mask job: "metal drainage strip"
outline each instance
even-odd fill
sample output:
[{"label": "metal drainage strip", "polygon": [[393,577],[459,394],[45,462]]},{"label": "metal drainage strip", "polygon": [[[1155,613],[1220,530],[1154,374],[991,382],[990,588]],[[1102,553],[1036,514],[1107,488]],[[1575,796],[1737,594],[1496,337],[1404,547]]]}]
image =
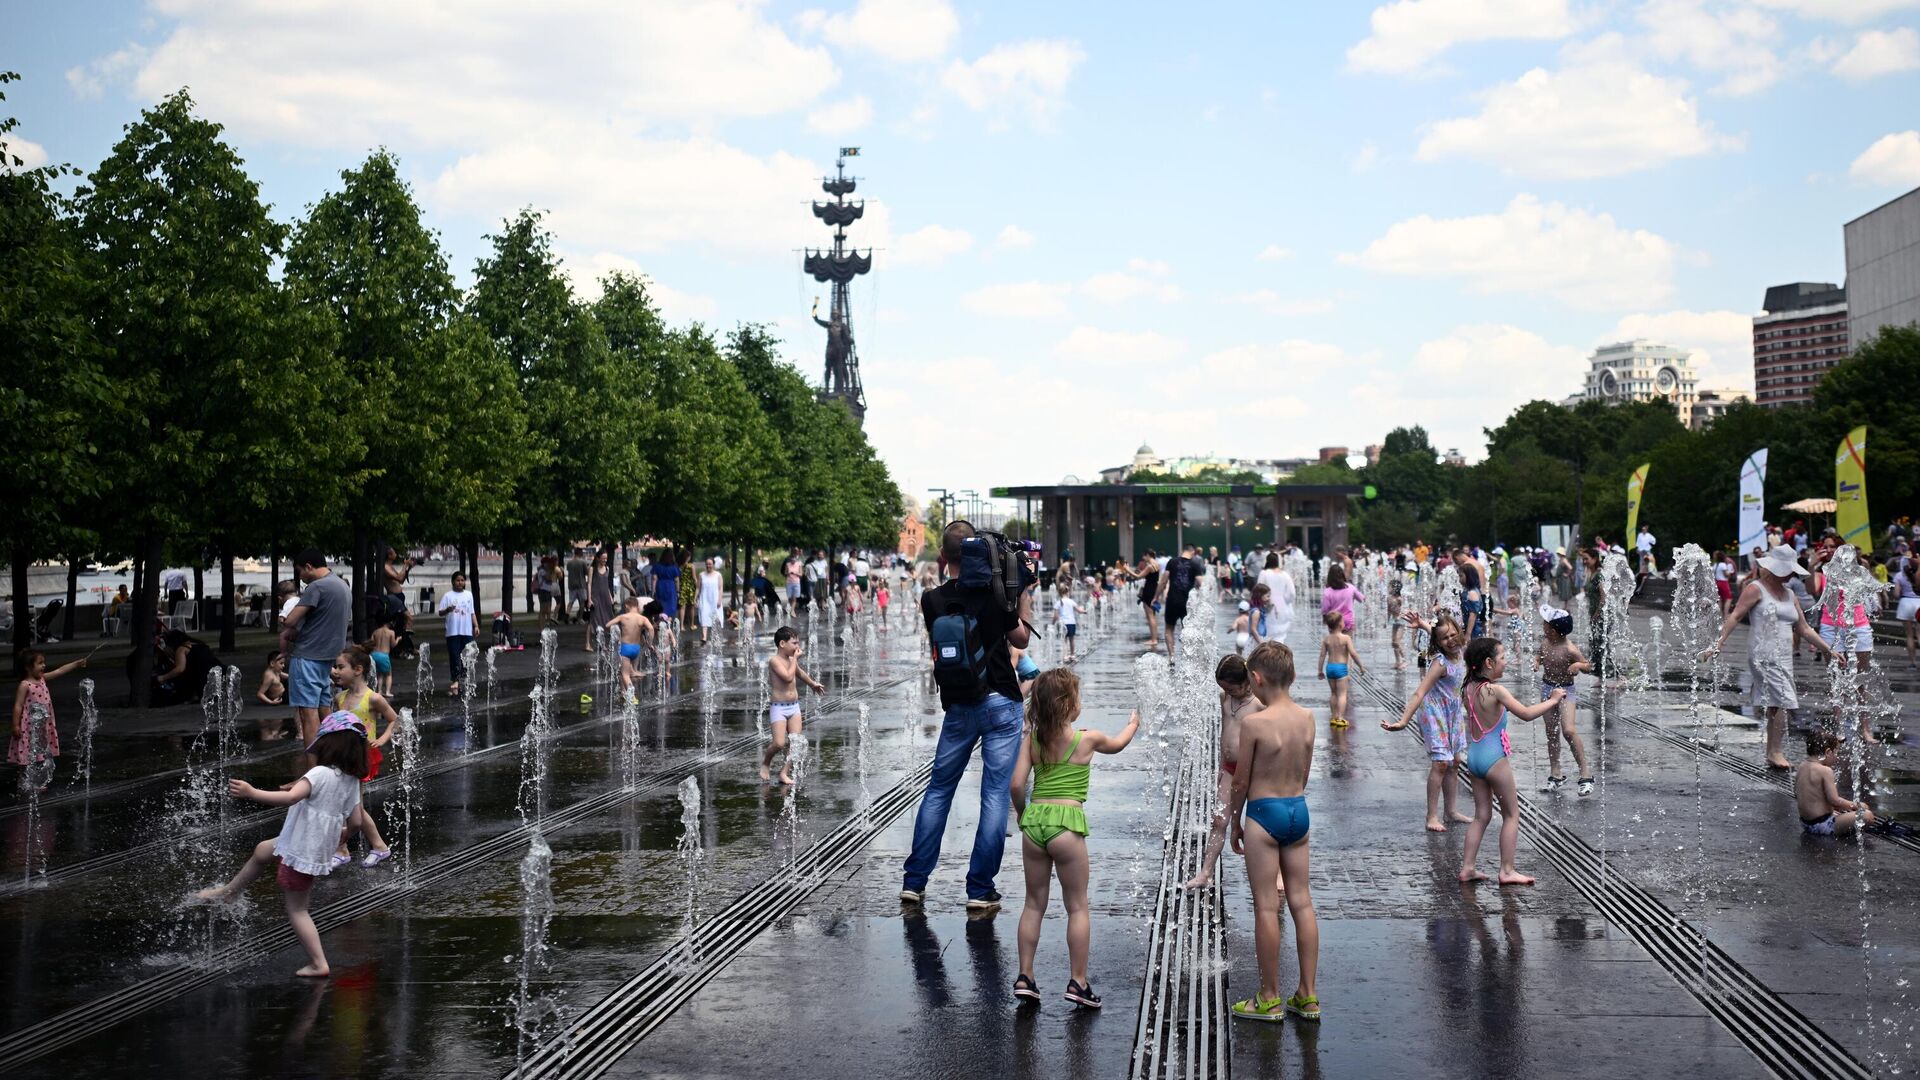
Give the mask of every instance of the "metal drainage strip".
[{"label": "metal drainage strip", "polygon": [[[153,853],[176,848],[185,840],[280,820],[284,811],[267,808],[229,815],[223,823],[204,826],[52,868],[29,882],[17,878],[0,884],[0,897],[37,890],[142,858]],[[468,753],[452,756],[424,765],[412,774],[417,781],[464,769],[477,761],[519,749],[520,743],[518,738]],[[617,710],[607,716],[573,723],[553,730],[550,738],[557,740],[618,721]],[[381,794],[399,784],[398,770],[391,771],[363,787],[364,794]],[[908,676],[900,676],[844,697],[863,695],[905,680]],[[698,691],[684,691],[665,700],[649,703],[655,708],[695,696]]]},{"label": "metal drainage strip", "polygon": [[1187,890],[1183,883],[1200,868],[1213,817],[1218,754],[1217,733],[1185,748],[1168,808],[1174,829],[1165,842],[1159,891],[1147,949],[1148,960],[1130,1075],[1135,1080],[1170,1078],[1224,1078],[1229,1075],[1231,1053],[1226,994],[1227,959],[1222,898],[1218,885],[1202,890]]},{"label": "metal drainage strip", "polygon": [[[90,1038],[174,998],[219,980],[222,976],[298,943],[290,926],[281,923],[236,942],[206,963],[180,965],[0,1038],[0,1075],[68,1046]],[[342,897],[311,912],[318,930],[323,934],[524,847],[532,830],[523,825],[455,852],[417,869],[407,882],[396,881]],[[718,760],[759,746],[758,730],[719,746],[716,757],[695,758],[654,774],[632,789],[614,789],[545,817],[536,824],[547,836],[616,807],[677,786],[681,780],[714,764]],[[819,716],[841,711],[845,705],[912,677],[901,676],[834,699],[815,712]]]},{"label": "metal drainage strip", "polygon": [[679,939],[647,968],[581,1015],[560,1037],[549,1042],[507,1076],[517,1078],[588,1078],[602,1075],[696,993],[774,921],[789,914],[822,883],[824,877],[843,866],[868,845],[875,835],[917,804],[933,768],[931,758],[871,803],[864,826],[856,814],[816,841],[791,864],[694,929],[690,938]]},{"label": "metal drainage strip", "polygon": [[[1707,937],[1618,870],[1603,863],[1599,853],[1577,835],[1551,819],[1524,795],[1519,795],[1521,830],[1541,854],[1612,923],[1621,927],[1769,1069],[1778,1076],[1846,1080],[1864,1080],[1875,1075],[1834,1038],[1777,995]],[[1399,708],[1371,678],[1362,676],[1362,684],[1383,708]]]}]

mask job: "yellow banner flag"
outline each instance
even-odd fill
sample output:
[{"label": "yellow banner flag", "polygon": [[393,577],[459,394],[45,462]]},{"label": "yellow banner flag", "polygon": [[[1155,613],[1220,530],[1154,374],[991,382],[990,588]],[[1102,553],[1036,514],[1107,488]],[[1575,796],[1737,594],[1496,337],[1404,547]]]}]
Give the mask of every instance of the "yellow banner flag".
[{"label": "yellow banner flag", "polygon": [[1864,459],[1867,445],[1867,427],[1859,426],[1852,430],[1840,443],[1836,453],[1836,527],[1844,542],[1867,551],[1872,541],[1869,526]]},{"label": "yellow banner flag", "polygon": [[1637,522],[1646,480],[1650,467],[1650,462],[1639,466],[1629,479],[1627,487],[1627,519],[1624,545],[1629,547],[1633,545],[1637,530]]}]

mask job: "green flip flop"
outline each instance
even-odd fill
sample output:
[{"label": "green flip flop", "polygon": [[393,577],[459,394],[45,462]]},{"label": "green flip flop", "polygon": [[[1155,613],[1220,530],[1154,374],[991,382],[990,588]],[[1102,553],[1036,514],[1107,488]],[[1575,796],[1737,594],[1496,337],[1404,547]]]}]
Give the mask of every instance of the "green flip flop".
[{"label": "green flip flop", "polygon": [[1265,1022],[1281,1022],[1284,1018],[1287,1001],[1277,997],[1265,1000],[1249,999],[1234,1003],[1231,1007],[1232,1014],[1236,1017]]},{"label": "green flip flop", "polygon": [[1288,998],[1284,1003],[1286,1012],[1292,1013],[1304,1020],[1318,1022],[1321,1018],[1321,1012],[1318,1001],[1317,996],[1303,996],[1296,995]]}]

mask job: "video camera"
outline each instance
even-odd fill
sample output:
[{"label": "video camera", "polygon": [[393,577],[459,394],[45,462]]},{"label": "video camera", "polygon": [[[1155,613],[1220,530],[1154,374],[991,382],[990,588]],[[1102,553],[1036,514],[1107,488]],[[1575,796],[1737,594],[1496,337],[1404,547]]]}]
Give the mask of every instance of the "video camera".
[{"label": "video camera", "polygon": [[1038,581],[1032,560],[1042,551],[1042,546],[1034,540],[1013,540],[998,532],[983,529],[961,541],[959,583],[962,589],[986,589],[991,591],[995,603],[1010,614],[1017,612],[1021,594]]}]

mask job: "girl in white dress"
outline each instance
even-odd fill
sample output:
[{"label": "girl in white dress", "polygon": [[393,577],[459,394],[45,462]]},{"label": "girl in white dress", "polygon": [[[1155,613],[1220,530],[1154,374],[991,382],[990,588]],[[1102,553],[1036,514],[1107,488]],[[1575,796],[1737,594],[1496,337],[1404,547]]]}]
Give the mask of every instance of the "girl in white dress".
[{"label": "girl in white dress", "polygon": [[1751,614],[1749,643],[1750,705],[1766,714],[1766,764],[1776,770],[1791,770],[1782,748],[1788,711],[1799,707],[1793,676],[1793,640],[1798,635],[1823,658],[1830,657],[1830,650],[1809,624],[1786,583],[1791,577],[1807,575],[1793,550],[1781,544],[1757,561],[1754,578],[1744,586],[1716,641],[1706,652],[1707,659],[1717,654],[1736,625]]},{"label": "girl in white dress", "polygon": [[722,576],[716,568],[712,559],[706,559],[705,568],[699,577],[697,601],[697,609],[703,644],[707,642],[711,631],[720,626],[722,614],[721,596]]}]

